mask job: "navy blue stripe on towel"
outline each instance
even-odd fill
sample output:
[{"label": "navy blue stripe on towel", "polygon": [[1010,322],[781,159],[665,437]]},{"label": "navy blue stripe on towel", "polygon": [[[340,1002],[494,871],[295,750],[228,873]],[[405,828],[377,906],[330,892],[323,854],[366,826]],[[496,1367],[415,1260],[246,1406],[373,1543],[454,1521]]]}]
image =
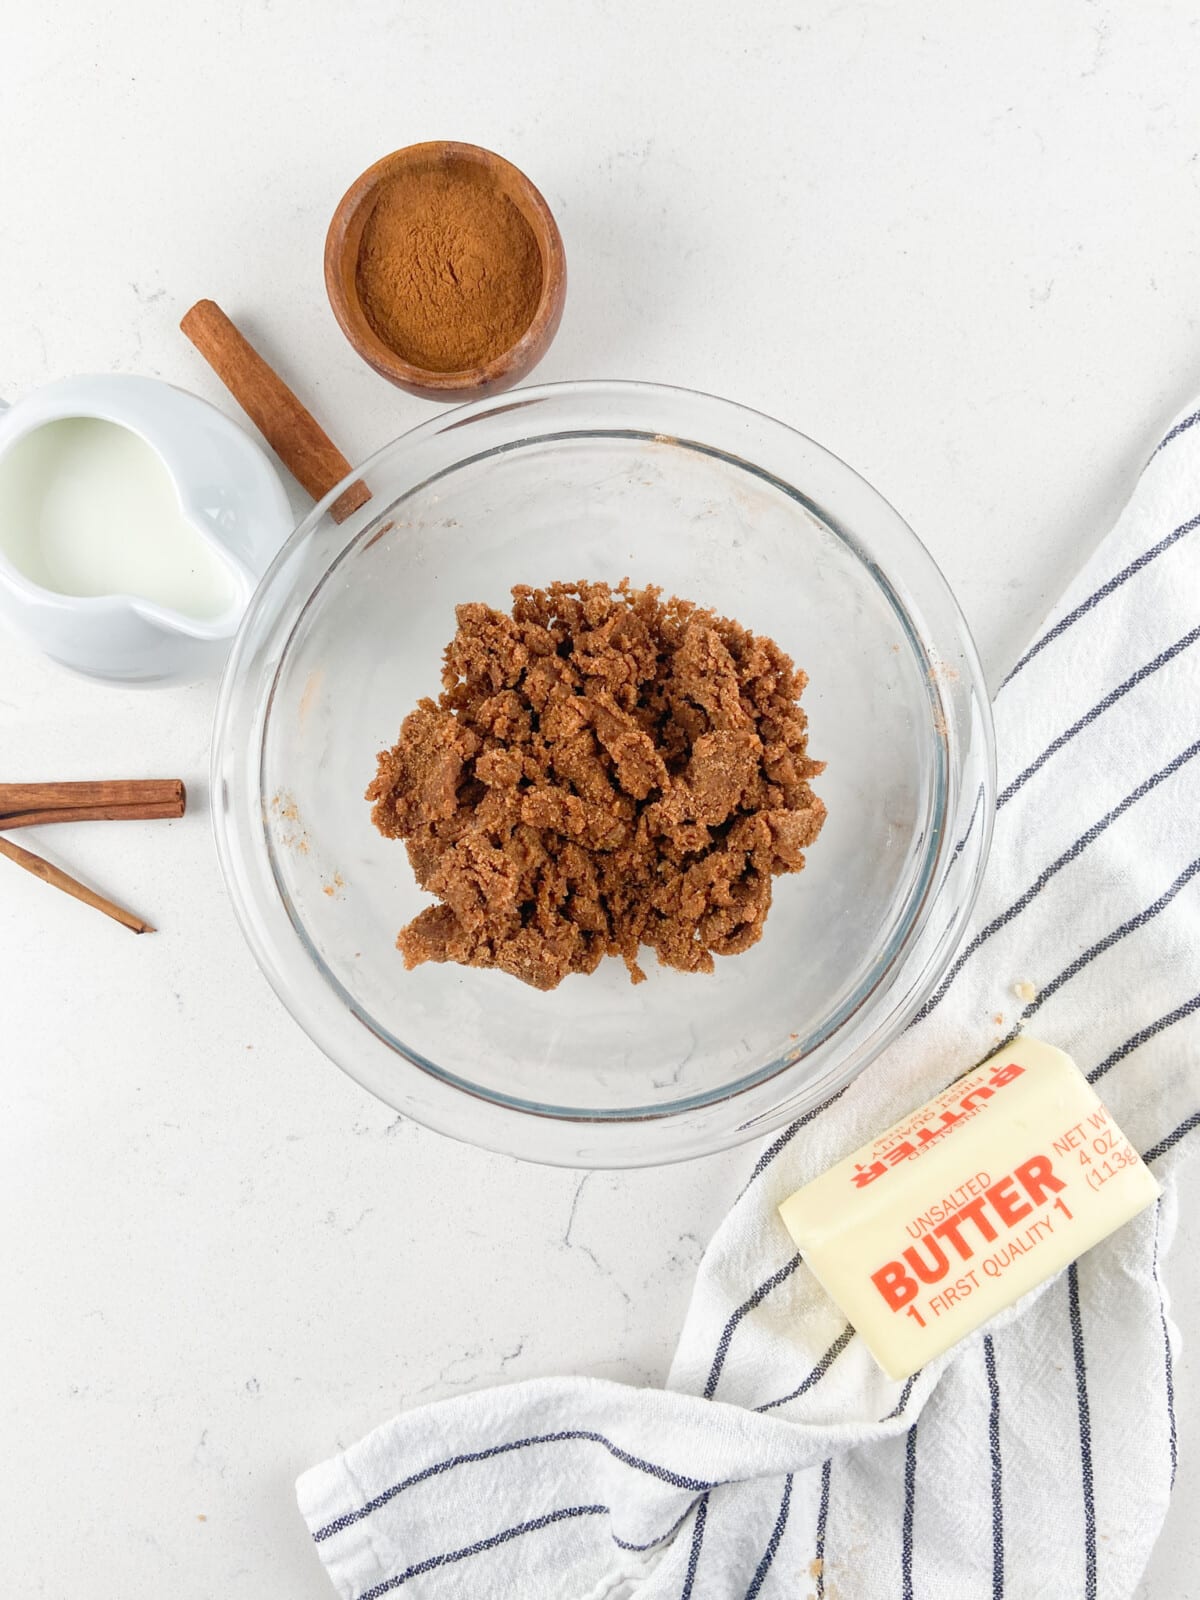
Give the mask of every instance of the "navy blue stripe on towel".
[{"label": "navy blue stripe on towel", "polygon": [[902,1600],[913,1600],[913,1537],[915,1514],[916,1459],[918,1424],[914,1423],[907,1433],[904,1487],[904,1507],[902,1527],[901,1556]]},{"label": "navy blue stripe on towel", "polygon": [[479,1451],[460,1454],[430,1466],[389,1487],[358,1508],[335,1519],[312,1535],[314,1542],[319,1543],[370,1515],[406,1490],[461,1465],[485,1461],[510,1452],[540,1445],[581,1440],[599,1444],[621,1463],[659,1479],[677,1488],[700,1492],[718,1486],[711,1481],[694,1479],[641,1459],[626,1452],[599,1433],[588,1430],[564,1430],[559,1432],[525,1438],[489,1447]]},{"label": "navy blue stripe on towel", "polygon": [[849,1323],[844,1330],[823,1354],[813,1368],[796,1388],[786,1395],[754,1408],[760,1412],[765,1412],[783,1405],[801,1396],[815,1386],[826,1374],[834,1362],[847,1346],[853,1337],[855,1330]]},{"label": "navy blue stripe on towel", "polygon": [[755,1600],[770,1569],[787,1524],[793,1483],[793,1474],[787,1474],[779,1512],[766,1548],[753,1576],[743,1600]]},{"label": "navy blue stripe on towel", "polygon": [[744,1316],[757,1307],[772,1291],[793,1274],[800,1265],[801,1257],[797,1252],[789,1261],[755,1290],[731,1315],[722,1332],[703,1393],[704,1399],[712,1399],[715,1393],[734,1332]]},{"label": "navy blue stripe on towel", "polygon": [[734,1201],[735,1206],[748,1191],[757,1179],[801,1130],[836,1103],[849,1088],[847,1084],[819,1106],[806,1113],[786,1128],[780,1134],[760,1157],[745,1184]]},{"label": "navy blue stripe on towel", "polygon": [[1196,994],[1171,1012],[1138,1031],[1088,1073],[1088,1082],[1094,1084],[1114,1066],[1146,1042],[1177,1022],[1184,1019],[1200,1008],[1200,994]]},{"label": "navy blue stripe on towel", "polygon": [[[1076,621],[1187,534],[1200,526],[1200,513],[1176,528],[1156,544],[1150,547],[1093,593],[1038,639],[1018,661],[1000,685],[1001,690],[1047,645],[1064,632]],[[1181,430],[1183,425],[1168,436],[1168,440]]]},{"label": "navy blue stripe on towel", "polygon": [[1024,784],[1056,753],[1124,696],[1163,667],[1200,638],[1200,626],[1197,626],[1150,661],[1146,663],[1089,709],[1086,713],[1048,745],[1035,760],[1010,782],[997,798],[997,810],[1003,807]]},{"label": "navy blue stripe on towel", "polygon": [[1000,1394],[992,1335],[984,1335],[983,1349],[990,1403],[988,1424],[991,1477],[992,1544],[993,1554],[992,1577],[992,1600],[1002,1600],[1004,1589],[1004,1543],[1002,1463],[1000,1441]]},{"label": "navy blue stripe on towel", "polygon": [[1160,442],[1153,453],[1151,459],[1170,444],[1175,438],[1200,422],[1200,411],[1196,411],[1184,418],[1170,429]]},{"label": "navy blue stripe on towel", "polygon": [[1166,1406],[1169,1432],[1170,1484],[1174,1488],[1178,1459],[1178,1443],[1175,1410],[1173,1358],[1158,1265],[1159,1226],[1161,1217],[1161,1200],[1156,1204],[1152,1264],[1152,1273],[1158,1297],[1160,1322],[1163,1339]]},{"label": "navy blue stripe on towel", "polygon": [[1084,1581],[1083,1600],[1097,1600],[1097,1552],[1091,1434],[1085,1348],[1081,1314],[1077,1266],[1073,1262],[1068,1270],[1068,1307],[1074,1360],[1080,1447],[1080,1470],[1083,1500],[1084,1534]]},{"label": "navy blue stripe on towel", "polygon": [[1143,1159],[1147,1164],[1159,1158],[1174,1146],[1200,1123],[1200,1111],[1196,1111],[1174,1130],[1155,1145],[1143,1155]]},{"label": "navy blue stripe on towel", "polygon": [[1035,998],[1026,1005],[1022,1013],[1022,1022],[1029,1020],[1049,998],[1099,956],[1162,912],[1200,871],[1200,858],[1195,858],[1157,900],[1114,929],[1077,957],[1041,990]]},{"label": "navy blue stripe on towel", "polygon": [[689,1504],[666,1532],[640,1544],[619,1539],[616,1534],[610,1534],[612,1541],[621,1549],[633,1552],[641,1552],[648,1551],[672,1539],[692,1513],[693,1505]]},{"label": "navy blue stripe on towel", "polygon": [[697,1507],[689,1558],[680,1600],[691,1600],[704,1536],[708,1506],[708,1496],[704,1495]]},{"label": "navy blue stripe on towel", "polygon": [[824,1575],[826,1536],[830,1498],[832,1459],[828,1459],[823,1463],[822,1472],[821,1491],[816,1528],[814,1558],[812,1569],[815,1581],[815,1600],[825,1600],[825,1590]]},{"label": "navy blue stripe on towel", "polygon": [[560,1509],[502,1531],[470,1546],[433,1556],[410,1566],[400,1573],[364,1592],[357,1600],[379,1600],[380,1596],[397,1589],[413,1579],[433,1570],[479,1555],[529,1533],[541,1530],[563,1521],[598,1514],[607,1514],[608,1508],[600,1505],[582,1505]]},{"label": "navy blue stripe on towel", "polygon": [[907,1405],[920,1372],[920,1370],[906,1379],[896,1405],[881,1421],[889,1421],[895,1419],[902,1415]]},{"label": "navy blue stripe on towel", "polygon": [[980,815],[985,793],[984,786],[981,782],[977,790],[976,797],[967,826],[952,853],[951,862],[955,862],[967,845],[976,823]]},{"label": "navy blue stripe on towel", "polygon": [[1053,877],[1073,861],[1132,806],[1200,753],[1200,739],[1137,786],[1103,817],[1084,832],[1054,861],[1044,869],[1030,887],[972,938],[955,960],[937,989],[915,1015],[914,1024],[921,1021],[936,1008],[965,964],[980,946],[1027,908]]}]

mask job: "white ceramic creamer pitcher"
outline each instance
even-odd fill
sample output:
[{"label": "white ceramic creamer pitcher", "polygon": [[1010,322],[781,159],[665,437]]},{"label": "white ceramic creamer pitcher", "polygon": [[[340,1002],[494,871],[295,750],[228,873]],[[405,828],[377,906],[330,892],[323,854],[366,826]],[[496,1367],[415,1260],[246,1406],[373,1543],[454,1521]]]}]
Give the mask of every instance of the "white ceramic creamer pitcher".
[{"label": "white ceramic creamer pitcher", "polygon": [[0,411],[0,623],[19,631],[57,662],[100,679],[131,683],[177,679],[219,668],[260,577],[291,530],[293,518],[281,480],[262,450],[243,430],[207,403],[160,380],[134,376],[86,376],[55,382]]}]

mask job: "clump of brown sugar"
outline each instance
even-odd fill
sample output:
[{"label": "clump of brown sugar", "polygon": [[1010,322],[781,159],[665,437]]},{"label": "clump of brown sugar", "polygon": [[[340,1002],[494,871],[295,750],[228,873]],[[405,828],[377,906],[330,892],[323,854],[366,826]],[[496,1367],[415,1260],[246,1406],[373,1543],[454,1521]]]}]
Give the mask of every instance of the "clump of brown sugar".
[{"label": "clump of brown sugar", "polygon": [[667,967],[711,973],[714,956],[743,952],[761,937],[776,874],[800,871],[826,810],[808,783],[825,765],[807,756],[807,718],[798,701],[808,679],[773,641],[658,589],[583,582],[514,588],[511,615],[476,602],[457,607],[457,633],[446,650],[440,699],[423,699],[404,720],[396,746],[381,753],[367,796],[382,834],[404,839],[417,882],[439,900],[401,931],[397,942],[409,969],[429,960],[499,968],[540,989],[553,989],[568,973],[593,971],[606,954],[622,956],[635,983],[643,979],[638,948],[648,946]]}]

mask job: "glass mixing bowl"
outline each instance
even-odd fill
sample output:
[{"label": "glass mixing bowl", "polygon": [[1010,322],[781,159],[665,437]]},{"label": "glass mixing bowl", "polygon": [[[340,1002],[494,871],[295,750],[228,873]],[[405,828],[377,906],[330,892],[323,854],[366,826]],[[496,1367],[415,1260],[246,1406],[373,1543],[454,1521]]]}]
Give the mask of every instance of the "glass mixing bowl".
[{"label": "glass mixing bowl", "polygon": [[[241,924],[260,965],[294,1016],[337,1065],[398,1111],[453,1136],[533,1160],[580,1166],[645,1165],[703,1154],[763,1134],[810,1109],[848,1082],[902,1029],[945,969],[970,911],[988,850],[994,795],[994,754],[985,684],[964,620],[935,564],[898,514],[841,460],[779,422],[709,395],[633,383],[593,382],[530,388],[439,415],[385,448],[358,472],[372,498],[340,526],[329,514],[336,490],[297,529],[270,569],[249,609],[223,679],[214,743],[213,794],[219,856]],[[619,959],[544,994],[500,972],[430,964],[406,973],[395,935],[430,900],[416,887],[403,845],[375,832],[362,794],[409,708],[440,689],[441,652],[455,630],[454,605],[473,599],[506,608],[511,584],[629,577],[706,605],[777,641],[809,674],[810,753],[829,764],[815,784],[829,815],[802,874],[780,877],[761,943],[702,977],[659,968],[646,952],[648,982],[632,987]]]}]

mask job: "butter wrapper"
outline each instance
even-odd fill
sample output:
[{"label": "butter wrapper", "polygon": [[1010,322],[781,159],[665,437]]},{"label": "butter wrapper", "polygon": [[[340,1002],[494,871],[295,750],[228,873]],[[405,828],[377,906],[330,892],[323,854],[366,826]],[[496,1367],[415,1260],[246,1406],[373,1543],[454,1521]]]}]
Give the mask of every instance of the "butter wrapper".
[{"label": "butter wrapper", "polygon": [[889,1378],[905,1379],[1151,1204],[1162,1190],[1068,1054],[1051,1046],[1022,1036],[868,1144],[789,1197],[778,1209],[809,1268],[845,1313]]}]

